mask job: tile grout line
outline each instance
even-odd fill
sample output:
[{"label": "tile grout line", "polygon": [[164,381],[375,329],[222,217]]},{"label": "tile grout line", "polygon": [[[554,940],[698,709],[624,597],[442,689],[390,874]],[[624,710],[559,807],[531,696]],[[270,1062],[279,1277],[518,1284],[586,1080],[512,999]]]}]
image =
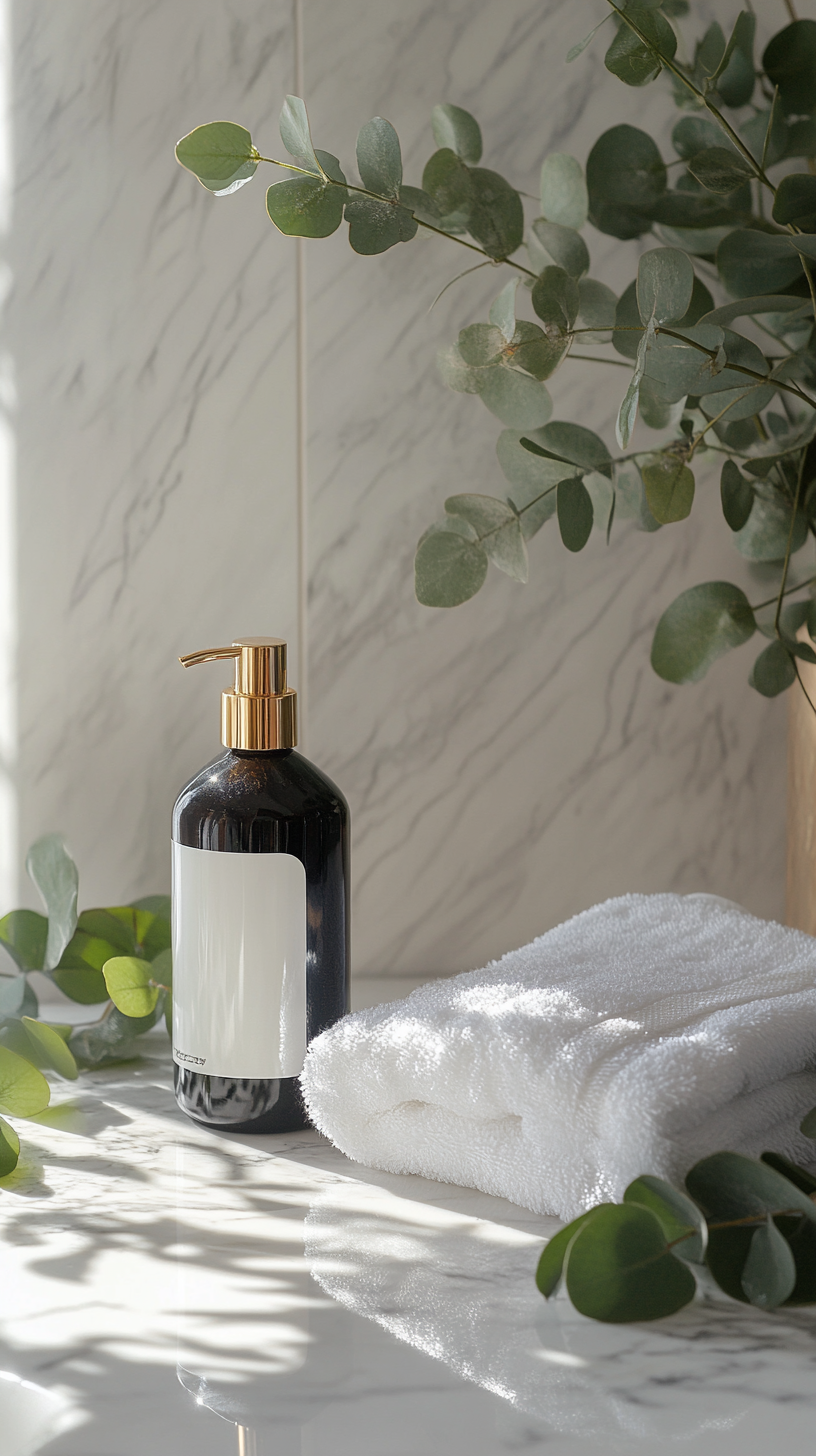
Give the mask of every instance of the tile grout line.
[{"label": "tile grout line", "polygon": [[[309,696],[308,611],[308,534],[307,493],[307,345],[306,322],[306,263],[304,238],[298,237],[295,244],[296,374],[296,483],[297,505],[297,628],[298,652],[299,736],[301,748],[306,746]],[[303,96],[304,78],[302,0],[292,0],[294,64],[294,90],[296,95]]]}]

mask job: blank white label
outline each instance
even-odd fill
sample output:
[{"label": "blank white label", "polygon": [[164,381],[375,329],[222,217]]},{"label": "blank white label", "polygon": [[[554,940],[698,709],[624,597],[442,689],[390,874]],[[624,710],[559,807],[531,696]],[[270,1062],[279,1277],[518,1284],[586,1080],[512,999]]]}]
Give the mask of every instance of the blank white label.
[{"label": "blank white label", "polygon": [[173,842],[173,1058],[179,1065],[205,1074],[240,1079],[271,1079],[297,1076],[302,1069],[306,1050],[306,875],[302,862],[290,854],[221,852],[196,849]]}]

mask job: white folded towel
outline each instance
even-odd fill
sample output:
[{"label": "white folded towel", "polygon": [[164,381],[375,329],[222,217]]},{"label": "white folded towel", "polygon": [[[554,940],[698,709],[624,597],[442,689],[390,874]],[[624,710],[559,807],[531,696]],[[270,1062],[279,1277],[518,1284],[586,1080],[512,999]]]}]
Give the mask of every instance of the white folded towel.
[{"label": "white folded towel", "polygon": [[312,1041],[301,1080],[311,1121],[352,1159],[387,1171],[416,1174],[471,1187],[568,1219],[600,1200],[619,1200],[628,1182],[646,1171],[678,1182],[696,1160],[721,1148],[756,1155],[767,1147],[804,1162],[814,1159],[814,1144],[797,1132],[800,1119],[816,1102],[816,939],[758,918],[712,895],[626,895],[588,910],[484,969],[430,982],[403,1000],[351,1014]]}]

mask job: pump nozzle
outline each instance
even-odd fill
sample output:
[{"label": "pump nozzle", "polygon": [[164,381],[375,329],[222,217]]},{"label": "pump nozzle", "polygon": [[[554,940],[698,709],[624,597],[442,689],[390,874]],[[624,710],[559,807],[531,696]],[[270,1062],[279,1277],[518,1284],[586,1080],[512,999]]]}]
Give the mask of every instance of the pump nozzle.
[{"label": "pump nozzle", "polygon": [[287,687],[287,648],[285,640],[274,638],[248,637],[234,640],[230,647],[207,649],[178,658],[184,667],[225,659],[235,659],[235,678],[233,688],[222,692],[222,740],[227,747],[256,751],[293,748],[297,741],[296,692]]}]

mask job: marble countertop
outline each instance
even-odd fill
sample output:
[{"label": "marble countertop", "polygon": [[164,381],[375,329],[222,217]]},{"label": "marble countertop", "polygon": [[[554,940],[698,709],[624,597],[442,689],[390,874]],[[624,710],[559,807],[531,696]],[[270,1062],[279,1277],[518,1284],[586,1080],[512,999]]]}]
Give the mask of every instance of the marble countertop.
[{"label": "marble countertop", "polygon": [[496,1198],[427,1180],[381,1174],[351,1163],[313,1132],[256,1138],[213,1134],[187,1121],[174,1106],[167,1041],[155,1034],[142,1061],[59,1085],[52,1108],[33,1122],[19,1123],[25,1151],[17,1171],[0,1183],[0,1447],[3,1456],[467,1456],[525,1452],[556,1456],[693,1450],[696,1456],[765,1456],[812,1451],[816,1418],[816,1309],[763,1315],[709,1292],[669,1321],[614,1328],[581,1318],[562,1295],[546,1305],[532,1283],[538,1251],[558,1224]]}]

